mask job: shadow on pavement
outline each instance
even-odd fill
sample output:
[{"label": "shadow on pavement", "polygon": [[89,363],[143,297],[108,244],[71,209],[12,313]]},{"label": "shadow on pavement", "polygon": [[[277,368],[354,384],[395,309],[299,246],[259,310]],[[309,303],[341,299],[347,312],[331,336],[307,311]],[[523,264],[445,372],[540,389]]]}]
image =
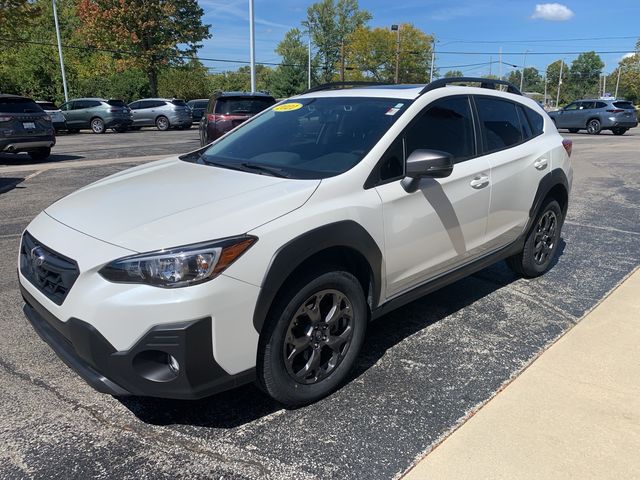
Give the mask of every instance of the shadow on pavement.
[{"label": "shadow on pavement", "polygon": [[[354,368],[345,384],[352,382],[365,373],[383,357],[385,352],[407,338],[449,316],[497,290],[508,285],[519,278],[502,261],[473,275],[417,300],[370,323],[362,350]],[[144,397],[122,397],[117,399],[143,422],[158,425],[186,425],[226,429],[238,427],[261,418],[283,408],[281,404],[271,399],[254,385],[250,384],[203,399],[194,401],[161,399]],[[564,252],[565,242],[561,239],[553,265]]]},{"label": "shadow on pavement", "polygon": [[71,160],[85,159],[85,157],[80,155],[74,155],[58,154],[52,153],[48,158],[41,161],[35,161],[26,153],[20,153],[16,154],[0,154],[0,166],[33,165],[52,162]]},{"label": "shadow on pavement", "polygon": [[10,191],[17,187],[20,183],[24,181],[24,177],[18,177],[14,178],[10,177],[0,177],[0,194],[2,194]]}]

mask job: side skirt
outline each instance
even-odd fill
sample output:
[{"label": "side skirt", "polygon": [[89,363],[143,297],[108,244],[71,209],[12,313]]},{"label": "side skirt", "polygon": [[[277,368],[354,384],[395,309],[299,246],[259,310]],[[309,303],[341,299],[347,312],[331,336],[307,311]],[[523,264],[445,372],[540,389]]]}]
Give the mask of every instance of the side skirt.
[{"label": "side skirt", "polygon": [[522,236],[513,243],[496,251],[462,266],[452,271],[443,274],[425,283],[421,284],[409,291],[391,299],[378,307],[372,311],[372,320],[376,319],[417,299],[455,282],[502,260],[518,253],[523,249],[526,236]]}]

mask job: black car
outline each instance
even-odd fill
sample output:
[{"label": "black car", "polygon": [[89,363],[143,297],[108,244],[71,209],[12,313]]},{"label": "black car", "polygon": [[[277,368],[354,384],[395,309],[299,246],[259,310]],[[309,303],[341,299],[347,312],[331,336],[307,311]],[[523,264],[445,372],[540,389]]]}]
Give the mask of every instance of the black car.
[{"label": "black car", "polygon": [[50,116],[32,99],[14,95],[0,94],[0,152],[15,153],[26,152],[35,160],[42,160],[47,158],[56,142],[55,133]]},{"label": "black car", "polygon": [[192,114],[193,123],[199,123],[203,115],[206,110],[209,99],[193,99],[195,100],[190,100],[187,104],[191,110]]}]

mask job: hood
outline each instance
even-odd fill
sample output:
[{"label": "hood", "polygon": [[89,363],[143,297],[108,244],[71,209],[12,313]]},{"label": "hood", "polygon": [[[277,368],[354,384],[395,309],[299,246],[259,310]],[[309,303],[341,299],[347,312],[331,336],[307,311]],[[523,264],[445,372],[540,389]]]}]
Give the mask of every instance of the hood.
[{"label": "hood", "polygon": [[317,188],[320,180],[292,180],[185,162],[174,157],[129,169],[89,185],[63,198],[45,210],[48,215],[69,227],[96,238],[137,252],[141,252],[184,245],[242,234],[302,206]]}]

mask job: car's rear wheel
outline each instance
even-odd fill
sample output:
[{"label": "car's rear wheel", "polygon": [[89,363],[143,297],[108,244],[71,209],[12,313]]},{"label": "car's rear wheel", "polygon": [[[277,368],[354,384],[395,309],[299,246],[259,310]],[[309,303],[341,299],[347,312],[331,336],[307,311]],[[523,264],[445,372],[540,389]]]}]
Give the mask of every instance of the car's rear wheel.
[{"label": "car's rear wheel", "polygon": [[576,133],[580,130],[576,128],[570,128],[567,130],[571,133]]},{"label": "car's rear wheel", "polygon": [[614,135],[619,135],[617,136],[624,135],[628,129],[624,128],[613,128],[612,131]]},{"label": "car's rear wheel", "polygon": [[320,399],[334,391],[346,377],[352,367],[362,345],[368,319],[366,301],[361,285],[351,273],[337,269],[328,269],[315,274],[308,274],[290,283],[274,306],[261,343],[257,370],[259,384],[268,394],[281,403],[293,407],[310,403]]},{"label": "car's rear wheel", "polygon": [[94,133],[99,134],[103,134],[106,130],[104,121],[100,118],[96,117],[96,118],[91,119],[90,124],[91,129]]},{"label": "car's rear wheel", "polygon": [[597,119],[591,119],[587,124],[587,131],[589,134],[596,135],[600,133],[601,131],[601,122]]},{"label": "car's rear wheel", "polygon": [[30,157],[35,161],[41,161],[46,159],[50,156],[51,150],[51,148],[39,148],[39,149],[32,151],[28,152]]},{"label": "car's rear wheel", "polygon": [[165,131],[169,129],[170,127],[170,123],[167,117],[163,116],[158,116],[160,117],[157,117],[155,122],[157,129],[161,131]]},{"label": "car's rear wheel", "polygon": [[542,206],[527,237],[522,251],[507,259],[508,266],[516,273],[528,278],[540,276],[550,269],[559,244],[563,219],[561,207],[556,200],[549,198]]}]

